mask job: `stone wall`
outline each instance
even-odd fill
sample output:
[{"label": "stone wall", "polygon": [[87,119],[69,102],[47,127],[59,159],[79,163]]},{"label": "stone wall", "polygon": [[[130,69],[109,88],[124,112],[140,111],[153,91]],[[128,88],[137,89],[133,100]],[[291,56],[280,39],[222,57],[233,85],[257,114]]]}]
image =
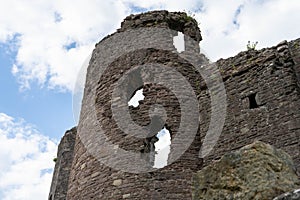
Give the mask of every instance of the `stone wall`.
[{"label": "stone wall", "polygon": [[295,63],[294,67],[294,71],[295,70],[298,81],[299,88],[300,86],[300,39],[295,39],[297,40],[294,40],[288,43],[289,48],[294,62]]},{"label": "stone wall", "polygon": [[[282,149],[292,156],[299,172],[300,168],[300,131],[299,127],[300,123],[299,117],[300,111],[300,91],[296,74],[299,72],[299,66],[293,58],[299,55],[299,51],[294,51],[295,48],[290,48],[286,41],[274,47],[263,49],[258,51],[252,50],[240,53],[234,57],[219,60],[217,63],[221,71],[225,84],[227,96],[227,115],[225,125],[221,136],[217,144],[211,154],[205,160],[205,165],[213,159],[217,159],[225,153],[251,143],[255,140],[260,140]],[[209,121],[210,104],[209,95],[205,91],[201,93],[200,101],[203,106],[201,110],[202,121],[200,123],[201,133],[205,133],[207,129],[207,125]],[[288,44],[293,44],[298,41],[293,41]]]},{"label": "stone wall", "polygon": [[[68,194],[66,199],[191,199],[191,180],[196,171],[202,168],[213,160],[219,158],[225,153],[251,143],[257,139],[283,149],[290,154],[296,164],[297,169],[300,170],[300,97],[299,80],[300,68],[299,39],[288,43],[283,42],[274,47],[263,49],[258,51],[254,50],[242,52],[235,56],[227,59],[220,59],[217,63],[225,84],[228,105],[225,125],[221,135],[213,151],[203,160],[199,158],[199,151],[207,131],[211,113],[210,94],[202,77],[192,65],[171,51],[155,49],[140,49],[119,57],[112,62],[104,73],[98,70],[103,63],[101,49],[108,47],[107,41],[114,33],[98,43],[93,53],[88,70],[78,132],[91,138],[84,145],[80,138],[77,134],[75,145],[73,162],[71,172],[67,171],[62,175],[69,176],[68,192],[65,187],[63,192]],[[155,62],[175,69],[187,78],[199,100],[200,126],[193,143],[183,155],[175,162],[166,167],[153,172],[135,174],[119,171],[102,164],[87,151],[86,146],[100,145],[89,134],[100,130],[91,126],[97,122],[90,118],[92,110],[88,106],[92,104],[96,110],[96,119],[105,133],[106,138],[95,138],[99,141],[109,140],[115,145],[124,149],[138,153],[153,152],[153,142],[158,139],[154,136],[144,140],[130,136],[122,132],[113,118],[111,108],[112,103],[116,99],[111,99],[112,89],[120,77],[135,66],[151,62]],[[150,125],[153,120],[149,118],[148,111],[154,103],[164,105],[168,118],[166,122],[158,121],[162,127],[167,126],[173,139],[177,134],[181,113],[178,98],[167,88],[157,84],[145,83],[139,78],[148,75],[137,70],[136,73],[140,76],[133,76],[124,82],[128,84],[126,97],[128,101],[136,90],[136,86],[142,84],[145,98],[137,108],[130,107],[130,113],[133,120],[142,126]],[[183,13],[172,13],[165,11],[156,11],[137,15],[132,15],[126,18],[118,32],[144,27],[155,27],[170,28],[187,34],[197,43],[202,39],[196,21]],[[57,178],[53,178],[50,196],[53,190],[59,182]],[[96,78],[100,72],[104,75],[100,79]],[[150,133],[159,131],[149,127]],[[58,165],[53,176],[57,177]],[[67,161],[72,164],[72,155]],[[122,38],[127,42],[133,38]],[[150,155],[146,160],[153,160]],[[109,152],[102,151],[104,156]],[[93,91],[95,91],[95,99],[93,99]],[[183,92],[186,88],[180,88]],[[200,49],[194,46],[197,51]]]},{"label": "stone wall", "polygon": [[76,128],[72,128],[72,129],[67,131],[61,140],[59,145],[58,148],[57,158],[53,175],[52,182],[49,195],[49,200],[65,200],[66,198],[68,187],[70,171],[71,169],[73,158],[74,147],[76,135]]},{"label": "stone wall", "polygon": [[[152,172],[136,174],[127,173],[115,170],[102,164],[89,154],[82,143],[77,137],[75,148],[75,154],[72,171],[70,177],[71,182],[68,193],[68,199],[87,199],[96,197],[99,199],[121,199],[125,198],[134,199],[187,199],[191,198],[191,179],[193,174],[201,165],[202,161],[198,156],[200,145],[199,135],[197,135],[198,140],[196,140],[178,161],[160,170]],[[199,79],[195,70],[191,65],[174,53],[168,51],[156,49],[140,49],[129,53],[117,58],[103,73],[100,80],[96,78],[100,72],[99,65],[103,65],[101,47],[106,45],[106,38],[97,44],[90,62],[85,90],[85,95],[83,101],[83,105],[88,105],[91,103],[95,103],[97,114],[97,119],[107,138],[114,144],[128,151],[132,151],[139,154],[153,152],[153,141],[156,141],[155,137],[148,139],[141,139],[132,137],[123,133],[113,118],[111,108],[113,99],[111,98],[114,85],[124,74],[127,71],[135,66],[153,62],[171,66],[181,73],[190,78],[190,82],[195,82]],[[159,127],[167,126],[174,137],[178,128],[178,123],[180,120],[180,109],[178,101],[172,92],[160,85],[144,83],[138,77],[148,76],[145,74],[140,74],[126,80],[131,87],[125,88],[128,92],[126,98],[129,100],[139,84],[143,85],[145,100],[141,102],[138,108],[130,108],[131,115],[134,121],[142,126],[148,125],[153,120],[149,118],[148,112],[153,103],[158,103],[164,106],[169,117],[165,124],[164,123]],[[134,28],[154,26],[160,27],[171,28],[187,33],[196,40],[197,45],[201,37],[199,29],[195,20],[187,17],[186,13],[170,13],[165,11],[127,17],[119,30],[120,32]],[[89,116],[91,116],[91,109],[83,107],[81,115],[81,120],[78,127],[78,131],[82,134],[89,134],[92,128],[91,124],[95,124]],[[96,101],[92,101],[91,91],[96,87]],[[153,128],[149,127],[149,133],[156,133],[161,130]],[[95,145],[95,140],[90,140],[87,142],[94,142],[85,145]],[[124,38],[125,42],[136,38]],[[144,159],[153,160],[153,156]],[[104,141],[106,138],[100,138],[99,141]],[[183,92],[186,88],[181,89]],[[170,38],[172,42],[172,34]],[[195,47],[199,50],[199,46]]]}]

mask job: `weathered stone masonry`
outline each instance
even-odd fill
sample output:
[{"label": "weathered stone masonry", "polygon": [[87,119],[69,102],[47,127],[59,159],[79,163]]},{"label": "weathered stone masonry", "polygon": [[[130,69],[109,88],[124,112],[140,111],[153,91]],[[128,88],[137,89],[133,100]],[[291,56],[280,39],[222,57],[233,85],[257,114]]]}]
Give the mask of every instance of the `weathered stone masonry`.
[{"label": "weathered stone masonry", "polygon": [[[225,126],[216,146],[210,156],[206,158],[207,161],[218,158],[225,152],[239,148],[255,140],[260,140],[273,145],[284,150],[292,156],[299,171],[300,168],[300,128],[299,130],[300,122],[300,103],[299,76],[297,77],[297,72],[299,74],[299,46],[299,39],[289,43],[283,42],[274,47],[255,51],[242,52],[236,56],[231,58],[218,60],[217,64],[220,68],[226,88],[228,107],[227,116]],[[203,114],[209,112],[209,100],[206,93],[202,93],[200,99],[201,105],[203,105],[201,112],[205,119],[200,127],[205,128],[200,131],[204,132],[209,115]]]},{"label": "weathered stone masonry", "polygon": [[[191,179],[193,174],[201,165],[201,161],[198,157],[198,153],[200,148],[199,137],[195,141],[181,159],[169,166],[161,170],[155,172],[140,174],[132,174],[120,172],[110,168],[98,162],[87,153],[83,145],[77,139],[75,147],[75,155],[73,164],[74,168],[71,173],[70,178],[71,183],[69,188],[68,195],[69,199],[87,199],[96,197],[100,199],[120,199],[124,198],[137,199],[160,199],[164,198],[173,199],[183,199],[190,198]],[[127,71],[132,67],[146,63],[154,62],[174,66],[178,71],[191,79],[199,79],[193,68],[185,61],[179,58],[176,54],[162,50],[152,49],[142,49],[120,57],[112,63],[103,74],[99,82],[92,81],[99,73],[98,66],[102,64],[98,56],[102,55],[98,47],[105,44],[105,39],[98,43],[90,62],[85,91],[89,91],[93,88],[97,87],[96,104],[98,120],[110,141],[122,148],[137,152],[149,152],[147,141],[125,135],[118,127],[116,123],[112,118],[111,105],[111,97],[113,85]],[[155,102],[159,104],[164,105],[169,117],[166,123],[172,134],[176,134],[177,127],[180,120],[180,108],[177,99],[166,89],[158,85],[146,84],[144,88],[145,99],[137,109],[131,109],[133,119],[138,123],[142,125],[147,125],[150,120],[148,115],[148,111],[151,105]],[[181,13],[155,12],[137,16],[129,16],[122,24],[121,31],[138,27],[145,26],[173,27],[177,30],[189,34],[199,42],[201,38],[199,30],[196,21],[191,20]],[[85,121],[86,116],[90,116],[91,110],[85,109],[81,114],[83,119],[78,127],[78,131],[89,131],[88,125],[90,121]],[[91,98],[91,92],[87,92],[83,100],[83,105],[88,105]],[[134,86],[139,80],[129,82]],[[124,38],[124,40],[130,40],[135,38]],[[177,25],[176,21],[180,19],[182,20]],[[120,184],[114,185],[114,182],[121,182]],[[157,97],[158,90],[160,98]]]},{"label": "weathered stone masonry", "polygon": [[[188,149],[179,160],[158,171],[141,174],[131,174],[114,170],[100,163],[86,151],[78,136],[76,138],[73,158],[71,153],[67,158],[60,154],[65,151],[58,149],[58,162],[64,158],[68,169],[72,162],[71,170],[60,171],[59,163],[56,164],[50,195],[67,194],[67,199],[183,199],[191,199],[191,187],[193,174],[212,160],[217,159],[226,152],[239,148],[256,140],[261,140],[284,150],[291,155],[300,172],[300,45],[300,39],[289,42],[283,42],[274,47],[257,51],[253,50],[242,52],[234,57],[217,61],[226,88],[228,108],[225,125],[221,135],[213,151],[203,160],[198,157],[202,141],[208,128],[210,117],[210,103],[209,92],[202,78],[189,63],[171,52],[155,49],[143,49],[120,57],[109,66],[99,82],[90,82],[97,71],[97,66],[101,63],[98,59],[98,46],[104,44],[106,37],[101,42],[97,44],[89,65],[83,105],[88,101],[89,93],[93,87],[97,88],[97,97],[94,101],[97,109],[97,117],[107,136],[113,143],[124,149],[139,152],[149,152],[149,141],[128,136],[123,134],[112,117],[110,100],[113,84],[128,70],[134,66],[150,62],[155,62],[174,68],[188,79],[199,99],[200,127],[194,141]],[[140,104],[138,108],[131,108],[131,116],[139,125],[147,125],[151,120],[148,115],[148,110],[153,103],[164,105],[168,116],[166,124],[173,138],[176,133],[180,120],[180,107],[178,101],[172,92],[162,86],[153,84],[147,84],[143,85],[145,99]],[[141,27],[166,27],[185,33],[198,42],[202,39],[196,22],[184,13],[172,13],[165,11],[156,11],[137,15],[132,15],[126,18],[118,32]],[[129,80],[128,94],[133,94],[134,86],[142,80]],[[78,127],[78,131],[89,131],[82,122]],[[80,118],[85,119],[89,111],[83,111]],[[60,184],[68,187],[61,187],[62,193],[57,189]],[[69,176],[69,184],[62,183]],[[53,199],[65,199],[61,196]]]},{"label": "weathered stone masonry", "polygon": [[58,147],[57,160],[56,160],[54,172],[51,186],[49,196],[49,200],[61,200],[66,199],[69,182],[69,177],[72,163],[73,159],[74,148],[76,135],[76,128],[72,128],[72,129],[67,131],[61,140],[59,145]]}]

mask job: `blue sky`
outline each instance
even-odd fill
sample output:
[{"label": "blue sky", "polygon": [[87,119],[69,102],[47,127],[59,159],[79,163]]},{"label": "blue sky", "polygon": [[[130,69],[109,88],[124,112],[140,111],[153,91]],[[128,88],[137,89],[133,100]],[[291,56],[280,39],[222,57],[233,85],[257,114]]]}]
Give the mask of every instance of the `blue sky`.
[{"label": "blue sky", "polygon": [[38,85],[32,84],[30,89],[22,91],[20,90],[20,86],[11,72],[11,67],[13,63],[13,59],[15,58],[15,52],[7,52],[8,47],[3,45],[0,49],[1,72],[0,81],[0,91],[3,95],[0,99],[0,111],[9,115],[22,118],[31,123],[37,125],[37,129],[41,132],[45,134],[58,139],[62,134],[63,130],[71,128],[75,123],[72,116],[72,94],[69,92],[62,92],[45,88],[40,88]]},{"label": "blue sky", "polygon": [[65,0],[41,1],[30,0],[26,1],[16,0],[5,1],[0,0],[0,90],[1,94],[0,103],[0,199],[14,200],[19,199],[47,199],[54,165],[52,160],[55,156],[58,142],[65,131],[77,125],[73,118],[72,100],[74,85],[81,67],[96,43],[119,27],[123,18],[132,13],[157,9],[166,9],[170,11],[187,11],[198,20],[203,38],[200,46],[210,59],[215,60],[232,56],[241,51],[246,50],[247,41],[258,42],[257,48],[261,48],[275,45],[283,40],[291,40],[299,37],[300,29],[300,4],[298,0],[188,0],[184,1],[164,0],[110,0],[106,1],[96,0],[85,1],[81,0],[69,1]]}]

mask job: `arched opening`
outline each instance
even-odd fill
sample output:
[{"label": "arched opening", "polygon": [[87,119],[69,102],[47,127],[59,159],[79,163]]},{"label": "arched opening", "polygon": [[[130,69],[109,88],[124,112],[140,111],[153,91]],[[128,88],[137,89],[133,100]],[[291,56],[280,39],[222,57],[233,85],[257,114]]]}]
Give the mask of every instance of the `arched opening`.
[{"label": "arched opening", "polygon": [[158,139],[159,140],[154,143],[155,149],[155,156],[153,168],[162,168],[166,166],[167,166],[168,157],[170,152],[171,138],[170,132],[165,126],[161,131],[160,130],[156,136]]}]

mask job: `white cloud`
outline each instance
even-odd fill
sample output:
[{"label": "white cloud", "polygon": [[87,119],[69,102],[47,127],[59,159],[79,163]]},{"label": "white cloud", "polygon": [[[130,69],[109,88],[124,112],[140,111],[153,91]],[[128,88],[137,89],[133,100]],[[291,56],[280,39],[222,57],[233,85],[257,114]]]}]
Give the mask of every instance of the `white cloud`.
[{"label": "white cloud", "polygon": [[2,1],[0,8],[0,42],[7,43],[17,46],[17,53],[14,67],[12,71],[20,82],[22,88],[29,88],[31,83],[35,82],[42,86],[46,85],[51,88],[58,87],[64,89],[72,90],[75,82],[76,76],[85,58],[89,55],[93,48],[95,43],[104,36],[118,27],[121,21],[126,15],[126,9],[123,4],[117,1],[106,1],[92,0],[88,2],[80,0],[71,1],[63,0],[45,1],[47,0],[37,1],[33,0],[25,1],[12,0],[10,1]]},{"label": "white cloud", "polygon": [[0,113],[0,199],[7,200],[34,200],[47,199],[48,194],[50,189],[50,185],[52,177],[52,172],[54,165],[53,159],[56,154],[57,145],[47,137],[40,134],[32,125],[28,124],[22,120],[17,120],[3,113]]},{"label": "white cloud", "polygon": [[[300,27],[298,23],[300,20],[300,5],[298,0],[284,1],[286,0],[266,0],[262,1],[258,0],[232,0],[226,1],[204,0],[204,12],[196,14],[196,17],[200,23],[200,27],[202,31],[203,40],[200,44],[209,57],[215,60],[221,57],[226,58],[230,56],[233,56],[240,51],[244,51],[249,40],[253,42],[258,41],[258,48],[261,48],[275,45],[283,40],[291,40],[299,37]],[[236,24],[234,24],[234,20],[236,20]]]},{"label": "white cloud", "polygon": [[122,3],[123,1],[125,5],[131,5],[149,10],[150,9],[165,9],[171,11],[190,11],[190,12],[199,10],[199,9],[202,5],[202,1],[198,0],[187,0],[183,1],[165,0],[153,0],[149,1],[131,0],[123,0]]},{"label": "white cloud", "polygon": [[22,88],[29,88],[32,83],[38,83],[41,87],[60,88],[72,90],[80,67],[93,48],[96,42],[119,27],[123,18],[131,12],[159,9],[166,9],[172,11],[192,11],[199,22],[203,37],[201,46],[211,59],[215,60],[221,57],[228,57],[246,49],[247,41],[258,41],[258,48],[273,45],[285,39],[290,40],[299,37],[300,27],[298,23],[300,19],[300,5],[298,0],[193,0],[180,1],[168,0],[154,0],[150,1],[130,0],[91,0],[87,2],[82,0],[76,0],[71,2],[66,0],[40,1],[31,0],[27,1],[13,0],[9,1],[2,1],[0,8],[0,41],[16,45],[17,54],[12,71],[20,82]]}]

